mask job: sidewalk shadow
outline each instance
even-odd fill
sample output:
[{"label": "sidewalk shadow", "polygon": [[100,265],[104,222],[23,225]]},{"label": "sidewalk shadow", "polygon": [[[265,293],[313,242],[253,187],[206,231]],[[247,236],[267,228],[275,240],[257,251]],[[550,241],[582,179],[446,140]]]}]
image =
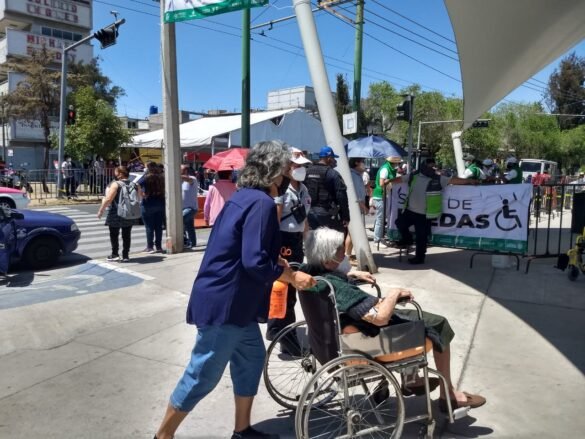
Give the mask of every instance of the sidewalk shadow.
[{"label": "sidewalk shadow", "polygon": [[155,255],[137,256],[131,255],[130,262],[133,263],[144,264],[148,264],[157,263],[162,261],[166,258],[165,257],[164,255],[158,254],[159,255]]},{"label": "sidewalk shadow", "polygon": [[0,286],[10,288],[25,287],[31,285],[35,278],[35,273],[31,271],[21,271],[23,272],[10,273],[6,276],[0,277]]},{"label": "sidewalk shadow", "polygon": [[397,271],[397,278],[403,272],[415,271],[420,274],[414,280],[411,275],[409,279],[413,288],[418,285],[431,290],[435,284],[440,292],[441,275],[446,276],[462,284],[461,292],[475,293],[464,287],[471,287],[475,292],[486,295],[519,318],[553,346],[581,372],[585,372],[585,353],[581,347],[585,344],[585,336],[582,330],[582,322],[585,317],[585,276],[581,276],[574,282],[569,281],[566,273],[554,268],[556,258],[532,260],[529,273],[525,273],[527,258],[520,258],[520,270],[516,270],[515,260],[512,267],[503,269],[492,267],[490,257],[475,258],[471,269],[470,259],[474,252],[466,250],[443,249],[438,247],[427,255],[425,265],[410,265],[403,254],[401,263],[398,259],[398,250],[391,250],[386,253],[373,254],[378,266]]}]

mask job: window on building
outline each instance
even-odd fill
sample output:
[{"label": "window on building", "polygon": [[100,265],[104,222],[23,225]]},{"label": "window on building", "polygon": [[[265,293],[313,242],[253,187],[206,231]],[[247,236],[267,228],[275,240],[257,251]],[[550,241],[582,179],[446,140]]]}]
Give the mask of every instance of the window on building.
[{"label": "window on building", "polygon": [[52,36],[52,30],[51,28],[43,27],[42,26],[41,31],[42,35],[47,36]]},{"label": "window on building", "polygon": [[53,29],[52,31],[52,35],[53,37],[62,39],[63,37],[63,32],[61,30],[57,29]]},{"label": "window on building", "polygon": [[73,40],[75,41],[79,41],[84,37],[80,34],[74,33],[73,36]]},{"label": "window on building", "polygon": [[72,32],[64,31],[63,32],[63,39],[72,41],[73,40],[73,36]]}]

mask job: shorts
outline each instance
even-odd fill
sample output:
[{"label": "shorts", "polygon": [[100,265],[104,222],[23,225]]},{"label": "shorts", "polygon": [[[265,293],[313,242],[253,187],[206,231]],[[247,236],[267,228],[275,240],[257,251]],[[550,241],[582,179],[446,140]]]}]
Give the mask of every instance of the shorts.
[{"label": "shorts", "polygon": [[177,410],[187,412],[191,411],[196,405],[201,400],[214,389],[219,382],[228,363],[230,364],[230,372],[235,395],[245,397],[256,396],[263,368],[266,351],[258,323],[254,322],[245,327],[227,324],[218,326],[207,326],[199,328],[190,361],[170,398],[170,404]]}]

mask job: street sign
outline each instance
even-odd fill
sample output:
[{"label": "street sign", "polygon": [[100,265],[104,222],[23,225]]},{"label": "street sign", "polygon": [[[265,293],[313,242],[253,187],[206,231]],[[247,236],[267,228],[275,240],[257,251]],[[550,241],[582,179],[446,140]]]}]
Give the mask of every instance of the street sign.
[{"label": "street sign", "polygon": [[205,18],[211,16],[248,8],[263,6],[267,4],[269,0],[165,0],[164,19],[164,23],[170,23],[189,20]]},{"label": "street sign", "polygon": [[358,115],[357,111],[352,113],[346,114],[343,115],[343,135],[346,135],[353,134],[357,132],[358,119]]},{"label": "street sign", "polygon": [[9,157],[13,157],[14,155],[14,150],[12,149],[8,149],[7,152],[7,156]]}]

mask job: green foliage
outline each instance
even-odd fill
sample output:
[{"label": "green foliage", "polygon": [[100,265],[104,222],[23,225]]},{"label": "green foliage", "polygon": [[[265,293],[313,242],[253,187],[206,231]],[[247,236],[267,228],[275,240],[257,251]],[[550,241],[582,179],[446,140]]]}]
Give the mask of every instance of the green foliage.
[{"label": "green foliage", "polygon": [[[547,101],[553,113],[566,114],[576,114],[585,115],[585,57],[579,57],[573,52],[561,60],[559,68],[554,70],[549,79],[548,88],[546,95]],[[574,128],[580,122],[581,118],[577,117],[559,117],[559,123],[562,129],[567,129]]]},{"label": "green foliage", "polygon": [[68,85],[74,92],[82,87],[89,86],[93,88],[99,98],[105,101],[115,109],[118,97],[125,96],[125,91],[121,88],[117,86],[113,86],[110,79],[102,73],[99,64],[99,58],[94,58],[90,63],[86,64],[82,62],[76,63],[71,63],[68,68]]},{"label": "green foliage", "polygon": [[76,111],[76,124],[67,127],[65,151],[77,160],[83,160],[89,155],[94,155],[98,154],[107,157],[117,151],[120,145],[131,140],[131,133],[123,127],[122,123],[116,116],[112,107],[106,100],[102,99],[92,86],[83,86],[70,96]]},{"label": "green foliage", "polygon": [[21,119],[32,121],[40,121],[43,130],[45,141],[44,166],[47,170],[49,163],[49,157],[48,153],[50,146],[51,122],[58,118],[60,95],[60,73],[50,67],[54,62],[53,55],[44,48],[32,53],[30,57],[14,62],[5,63],[5,68],[9,71],[23,74],[24,78],[6,98],[8,118]]}]

